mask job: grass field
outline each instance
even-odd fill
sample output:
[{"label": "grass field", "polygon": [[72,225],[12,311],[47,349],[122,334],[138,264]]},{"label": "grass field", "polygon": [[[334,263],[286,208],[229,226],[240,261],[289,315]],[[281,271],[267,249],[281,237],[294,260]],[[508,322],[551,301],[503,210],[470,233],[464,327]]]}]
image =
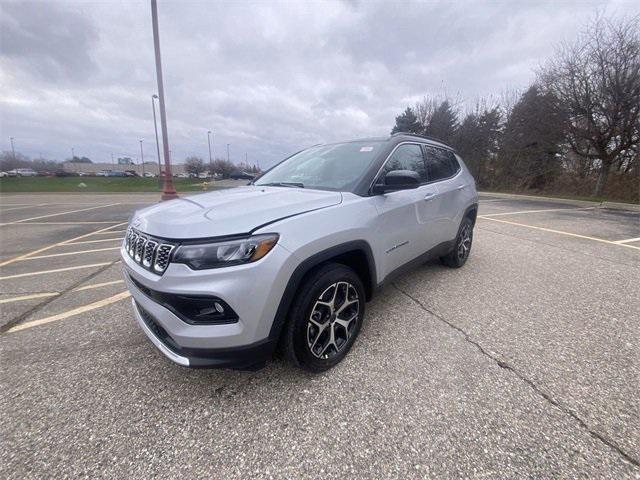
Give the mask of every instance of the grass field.
[{"label": "grass field", "polygon": [[[4,193],[31,192],[79,192],[83,193],[92,192],[152,192],[159,191],[158,178],[124,177],[32,177],[9,178],[0,178],[0,192]],[[173,182],[177,192],[211,190],[229,187],[224,185],[215,185],[219,182],[206,183],[202,180],[194,179],[174,178]]]}]

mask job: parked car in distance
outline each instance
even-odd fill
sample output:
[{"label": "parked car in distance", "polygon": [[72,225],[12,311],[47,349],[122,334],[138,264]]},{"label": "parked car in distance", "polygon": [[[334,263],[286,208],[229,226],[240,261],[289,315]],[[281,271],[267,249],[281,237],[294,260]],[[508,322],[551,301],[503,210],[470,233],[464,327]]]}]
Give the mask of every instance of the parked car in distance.
[{"label": "parked car in distance", "polygon": [[365,304],[379,288],[401,272],[437,257],[445,266],[459,269],[469,258],[478,206],[475,182],[465,164],[450,146],[430,138],[411,134],[396,134],[385,137],[315,146],[291,156],[248,185],[165,202],[137,211],[132,217],[121,250],[126,279],[138,324],[154,345],[171,360],[183,366],[255,368],[263,365],[277,347],[292,364],[314,372],[326,370],[341,361],[355,342],[365,317]]},{"label": "parked car in distance", "polygon": [[139,176],[135,170],[126,170],[123,172],[119,172],[122,173],[124,174],[118,176],[137,177]]},{"label": "parked car in distance", "polygon": [[29,177],[38,176],[38,173],[32,169],[28,168],[18,168],[16,169],[10,170],[7,172],[9,177]]},{"label": "parked car in distance", "polygon": [[53,176],[58,177],[75,177],[80,176],[77,172],[72,172],[60,169],[53,172]]},{"label": "parked car in distance", "polygon": [[255,175],[242,171],[233,171],[229,176],[229,178],[234,179],[242,179],[253,180],[255,177]]},{"label": "parked car in distance", "polygon": [[4,171],[0,171],[0,178],[4,177],[8,177],[9,175],[8,173]]},{"label": "parked car in distance", "polygon": [[149,172],[145,172],[144,177],[149,178],[154,178],[158,175],[153,174],[155,173]]}]

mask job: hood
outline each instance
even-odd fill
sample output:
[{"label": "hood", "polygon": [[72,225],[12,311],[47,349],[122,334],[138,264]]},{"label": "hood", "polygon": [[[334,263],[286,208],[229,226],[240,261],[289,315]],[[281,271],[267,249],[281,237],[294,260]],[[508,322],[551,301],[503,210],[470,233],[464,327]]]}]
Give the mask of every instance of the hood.
[{"label": "hood", "polygon": [[247,233],[262,225],[292,216],[341,203],[343,197],[339,192],[308,190],[298,188],[247,186],[206,193],[178,199],[158,204],[138,211],[133,218],[132,226],[149,235],[172,239],[194,239]]}]

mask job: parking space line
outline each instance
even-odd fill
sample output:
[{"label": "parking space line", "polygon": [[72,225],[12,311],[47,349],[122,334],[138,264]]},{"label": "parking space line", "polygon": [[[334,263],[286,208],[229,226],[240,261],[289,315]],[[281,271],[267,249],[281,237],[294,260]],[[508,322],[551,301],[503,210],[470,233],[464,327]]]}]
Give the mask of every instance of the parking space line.
[{"label": "parking space line", "polygon": [[103,208],[107,208],[113,206],[119,205],[121,203],[115,203],[111,204],[103,205],[96,206],[80,209],[69,211],[50,214],[18,220],[11,222],[4,223],[0,223],[0,226],[12,225],[14,224],[27,222],[32,220],[36,220],[44,218],[48,218],[50,217],[82,212],[92,210]]},{"label": "parking space line", "polygon": [[113,281],[105,282],[94,284],[92,284],[77,288],[71,291],[76,292],[83,291],[102,287],[112,285],[123,283],[124,283],[124,280],[117,280]]},{"label": "parking space line", "polygon": [[478,218],[522,227],[553,233],[579,238],[595,241],[608,244],[640,250],[640,247],[629,245],[595,237],[593,237],[552,229],[525,224],[492,218],[488,217],[484,215],[479,215]]},{"label": "parking space line", "polygon": [[568,208],[541,209],[539,210],[530,210],[511,212],[506,212],[490,214],[483,214],[482,217],[491,217],[509,215],[525,214],[534,213],[550,212],[559,211],[565,211],[586,210],[598,208],[594,206],[590,207]]},{"label": "parking space line", "polygon": [[119,247],[110,247],[106,248],[94,249],[88,250],[84,250],[71,252],[67,252],[55,254],[44,255],[36,256],[32,256],[25,258],[19,261],[26,261],[40,259],[58,257],[83,254],[109,251],[118,250],[121,248]]},{"label": "parking space line", "polygon": [[24,254],[18,256],[0,263],[0,267],[19,261],[27,257],[29,257],[68,243],[88,237],[96,233],[103,232],[122,225],[124,225],[128,222],[122,222],[96,231],[85,234],[60,242],[38,249],[28,253]]},{"label": "parking space line", "polygon": [[26,222],[22,223],[12,224],[12,226],[40,225],[80,225],[103,224],[114,224],[119,222],[117,221],[81,221],[79,222]]},{"label": "parking space line", "polygon": [[24,205],[11,208],[4,209],[0,209],[0,213],[3,213],[11,211],[29,208],[33,208],[47,205],[49,205],[45,203],[43,204]]},{"label": "parking space line", "polygon": [[96,234],[93,235],[106,235],[114,233],[115,234],[121,233],[125,233],[127,231],[125,230],[111,230],[109,231],[96,233]]},{"label": "parking space line", "polygon": [[131,295],[128,291],[125,291],[102,300],[85,305],[65,312],[40,319],[22,323],[8,329],[7,333],[15,332],[26,329],[64,319],[84,313],[95,309],[100,308],[127,298]]},{"label": "parking space line", "polygon": [[104,262],[100,263],[91,264],[76,266],[68,267],[57,269],[47,270],[32,272],[11,275],[5,276],[0,277],[0,280],[5,280],[33,276],[55,273],[83,269],[103,266],[111,264],[113,262]]},{"label": "parking space line", "polygon": [[26,295],[4,299],[0,299],[0,304],[10,303],[12,302],[23,301],[33,299],[57,296],[61,294],[58,292],[46,292],[44,293],[40,293],[36,294]]},{"label": "parking space line", "polygon": [[628,239],[616,241],[613,243],[619,244],[623,244],[636,242],[640,241],[640,237],[635,238]]},{"label": "parking space line", "polygon": [[124,237],[118,237],[116,238],[104,239],[75,242],[69,242],[64,245],[76,245],[87,244],[98,243],[114,241],[119,241],[123,240]]}]

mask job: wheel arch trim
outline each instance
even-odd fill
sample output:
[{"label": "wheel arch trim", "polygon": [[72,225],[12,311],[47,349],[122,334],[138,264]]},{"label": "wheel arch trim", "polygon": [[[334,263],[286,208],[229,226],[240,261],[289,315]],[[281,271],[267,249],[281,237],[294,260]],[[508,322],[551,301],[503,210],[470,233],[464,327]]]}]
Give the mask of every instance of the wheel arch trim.
[{"label": "wheel arch trim", "polygon": [[376,267],[372,249],[368,242],[364,240],[355,240],[336,245],[316,253],[303,261],[295,268],[288,281],[278,306],[269,334],[269,339],[278,339],[286,322],[288,312],[299,288],[307,274],[320,265],[332,259],[344,254],[351,252],[363,252],[366,258],[369,276],[369,285],[366,285],[366,279],[362,279],[367,293],[367,301],[375,289],[376,275]]}]

